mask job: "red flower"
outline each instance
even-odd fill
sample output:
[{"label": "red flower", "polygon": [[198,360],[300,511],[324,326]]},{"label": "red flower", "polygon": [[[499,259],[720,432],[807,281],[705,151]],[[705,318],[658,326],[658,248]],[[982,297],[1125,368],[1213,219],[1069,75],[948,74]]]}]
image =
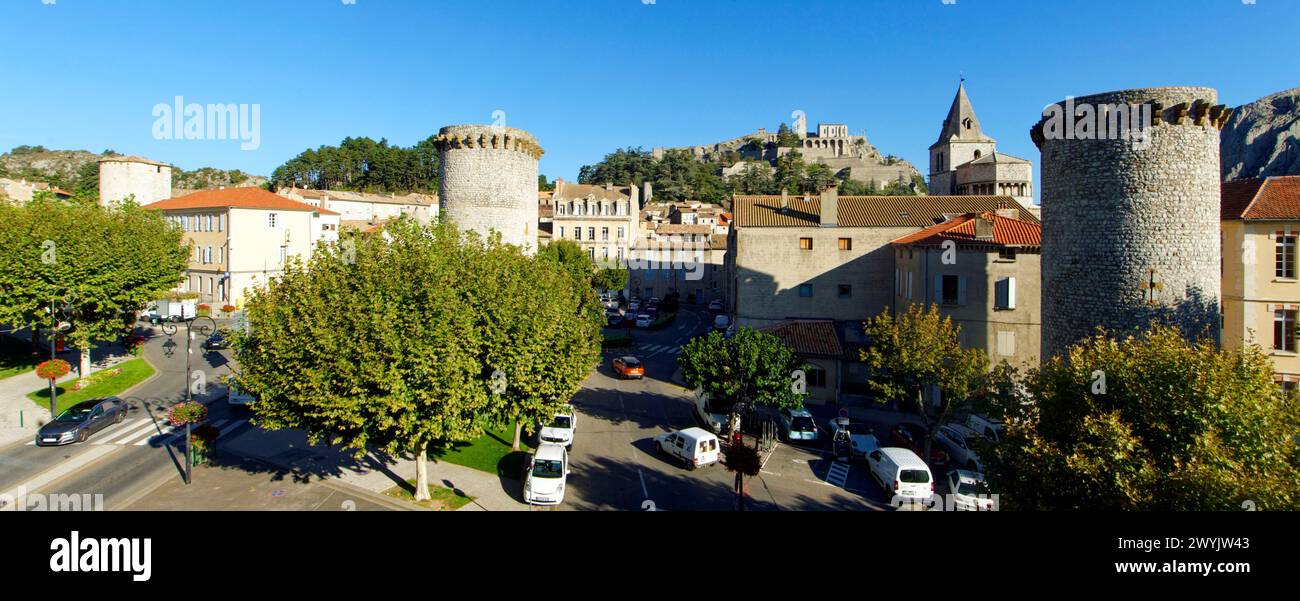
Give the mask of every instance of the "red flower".
[{"label": "red flower", "polygon": [[66,361],[59,359],[51,359],[43,362],[37,365],[35,369],[37,375],[44,379],[57,379],[67,375],[71,371],[71,367]]}]

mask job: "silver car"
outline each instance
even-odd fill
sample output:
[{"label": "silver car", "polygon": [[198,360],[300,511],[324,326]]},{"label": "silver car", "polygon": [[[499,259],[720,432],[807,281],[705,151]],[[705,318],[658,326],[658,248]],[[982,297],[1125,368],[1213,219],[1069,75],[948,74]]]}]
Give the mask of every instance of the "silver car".
[{"label": "silver car", "polygon": [[122,399],[114,397],[84,401],[72,406],[60,414],[57,418],[40,428],[36,436],[35,443],[39,446],[59,446],[86,441],[93,434],[113,424],[120,423],[127,415],[127,406]]}]

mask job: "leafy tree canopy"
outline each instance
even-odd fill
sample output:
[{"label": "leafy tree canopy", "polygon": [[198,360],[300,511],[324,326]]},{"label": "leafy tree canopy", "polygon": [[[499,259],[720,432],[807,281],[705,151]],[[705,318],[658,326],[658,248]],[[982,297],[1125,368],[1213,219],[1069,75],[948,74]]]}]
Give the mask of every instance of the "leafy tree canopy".
[{"label": "leafy tree canopy", "polygon": [[688,385],[707,393],[714,402],[734,407],[736,403],[755,403],[781,408],[796,408],[801,406],[805,395],[795,389],[795,372],[804,368],[805,362],[791,349],[775,335],[750,328],[740,328],[730,340],[717,331],[692,339],[683,349],[678,360]]}]

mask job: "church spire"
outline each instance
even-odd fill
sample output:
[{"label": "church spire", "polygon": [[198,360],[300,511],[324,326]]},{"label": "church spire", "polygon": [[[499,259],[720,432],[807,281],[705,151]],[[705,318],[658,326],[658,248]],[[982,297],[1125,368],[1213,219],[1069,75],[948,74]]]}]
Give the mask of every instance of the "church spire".
[{"label": "church spire", "polygon": [[956,94],[936,145],[941,145],[954,140],[967,141],[980,141],[989,142],[994,141],[983,133],[978,119],[965,89],[963,77]]}]

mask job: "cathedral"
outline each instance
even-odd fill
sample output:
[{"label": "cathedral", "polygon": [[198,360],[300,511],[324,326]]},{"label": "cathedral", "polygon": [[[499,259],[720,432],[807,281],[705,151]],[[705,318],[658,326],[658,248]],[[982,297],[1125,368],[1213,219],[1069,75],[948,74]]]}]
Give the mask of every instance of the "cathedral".
[{"label": "cathedral", "polygon": [[929,194],[934,195],[986,195],[1011,196],[1027,209],[1033,209],[1032,164],[1026,160],[996,151],[996,140],[984,134],[962,81],[959,87],[938,139],[930,148]]}]

